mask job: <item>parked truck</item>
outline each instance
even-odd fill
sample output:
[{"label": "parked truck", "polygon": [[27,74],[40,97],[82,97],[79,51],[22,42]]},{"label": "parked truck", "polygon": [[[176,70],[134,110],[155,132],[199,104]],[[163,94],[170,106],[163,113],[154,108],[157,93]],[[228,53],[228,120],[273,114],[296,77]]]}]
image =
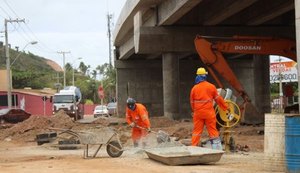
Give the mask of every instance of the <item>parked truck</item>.
[{"label": "parked truck", "polygon": [[82,95],[79,88],[75,86],[68,86],[66,87],[58,92],[59,93],[54,94],[53,99],[53,108],[52,106],[53,114],[54,114],[61,110],[64,110],[70,117],[74,118],[74,120],[82,119],[83,117],[84,112],[82,102],[81,104],[82,99]]}]

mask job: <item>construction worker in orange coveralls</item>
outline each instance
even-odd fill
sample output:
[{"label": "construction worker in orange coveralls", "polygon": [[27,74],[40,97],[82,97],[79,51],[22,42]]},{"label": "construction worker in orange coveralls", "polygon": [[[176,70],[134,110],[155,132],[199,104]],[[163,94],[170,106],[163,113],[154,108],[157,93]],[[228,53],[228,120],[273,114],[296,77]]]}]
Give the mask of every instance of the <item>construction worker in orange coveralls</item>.
[{"label": "construction worker in orange coveralls", "polygon": [[[150,131],[150,123],[147,110],[144,105],[141,104],[136,102],[133,98],[129,98],[127,99],[126,116],[126,120],[130,127],[132,127],[132,138],[134,146],[134,147],[138,147],[140,140],[147,135]],[[147,146],[146,145],[146,144],[143,140],[143,147]]]},{"label": "construction worker in orange coveralls", "polygon": [[214,101],[219,105],[222,110],[227,110],[227,104],[224,100],[218,93],[216,87],[212,84],[206,81],[207,75],[207,71],[203,68],[198,68],[196,73],[197,75],[195,80],[195,84],[191,90],[190,95],[190,102],[192,110],[193,122],[194,126],[192,136],[192,146],[198,146],[200,141],[204,126],[205,125],[209,134],[211,145],[213,149],[217,149],[222,150],[222,145],[221,140],[219,136],[219,133],[216,127],[216,121],[217,121],[215,112],[214,107]]}]

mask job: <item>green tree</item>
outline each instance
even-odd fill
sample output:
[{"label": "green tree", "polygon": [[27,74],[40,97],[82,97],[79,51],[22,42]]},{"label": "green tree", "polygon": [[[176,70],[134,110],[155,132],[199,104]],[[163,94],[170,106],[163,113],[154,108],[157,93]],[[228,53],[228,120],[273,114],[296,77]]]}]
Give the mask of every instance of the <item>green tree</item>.
[{"label": "green tree", "polygon": [[87,66],[83,63],[85,62],[80,62],[79,68],[81,72],[85,75],[88,75],[87,72],[90,67],[90,65]]},{"label": "green tree", "polygon": [[66,71],[72,71],[73,69],[72,65],[70,63],[66,63],[65,66]]},{"label": "green tree", "polygon": [[97,72],[98,71],[94,70],[92,72],[92,78],[96,80]]},{"label": "green tree", "polygon": [[[44,58],[35,55],[29,52],[28,54],[24,52],[19,52],[12,49],[10,49],[10,53],[11,63],[14,63],[11,65],[12,75],[12,80],[13,88],[18,89],[26,87],[30,87],[34,89],[41,89],[47,87],[53,87],[53,82],[54,84],[55,79],[51,77],[57,72],[47,63],[48,60]],[[2,56],[3,51],[4,50],[0,49],[0,53]]]}]

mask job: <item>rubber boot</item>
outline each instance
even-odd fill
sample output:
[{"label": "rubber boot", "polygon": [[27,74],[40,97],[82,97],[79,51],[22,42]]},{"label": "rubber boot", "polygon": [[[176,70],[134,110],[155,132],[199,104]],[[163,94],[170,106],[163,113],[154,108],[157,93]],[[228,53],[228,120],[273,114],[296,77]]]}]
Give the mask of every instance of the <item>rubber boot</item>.
[{"label": "rubber boot", "polygon": [[134,147],[138,147],[138,145],[139,145],[137,141],[134,141],[133,143]]},{"label": "rubber boot", "polygon": [[147,145],[146,142],[142,142],[142,147],[145,148],[146,148]]},{"label": "rubber boot", "polygon": [[220,137],[218,137],[216,138],[210,139],[212,149],[220,150],[224,150],[223,149]]}]

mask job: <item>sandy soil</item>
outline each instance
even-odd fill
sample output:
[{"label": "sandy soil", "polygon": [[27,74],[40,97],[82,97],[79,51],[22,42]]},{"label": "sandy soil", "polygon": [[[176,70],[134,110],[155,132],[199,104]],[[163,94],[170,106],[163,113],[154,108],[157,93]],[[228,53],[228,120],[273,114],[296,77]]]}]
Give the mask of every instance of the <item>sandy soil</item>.
[{"label": "sandy soil", "polygon": [[46,61],[48,65],[52,67],[55,71],[60,72],[64,71],[63,70],[57,63],[51,60],[47,59]]},{"label": "sandy soil", "polygon": [[[123,172],[129,172],[158,173],[162,172],[167,173],[204,173],[216,172],[220,173],[245,172],[275,172],[269,171],[264,167],[263,141],[264,137],[263,132],[264,126],[238,126],[233,129],[233,134],[237,150],[233,153],[225,153],[219,162],[213,164],[205,165],[169,166],[153,160],[149,159],[146,153],[141,148],[133,148],[130,138],[130,128],[127,127],[123,119],[114,118],[108,119],[98,119],[94,121],[92,117],[84,117],[88,120],[83,123],[73,122],[69,117],[62,114],[51,117],[41,117],[33,116],[23,122],[16,124],[2,124],[0,138],[0,172],[11,173],[31,173],[58,172],[76,173],[87,172],[91,173],[96,172],[116,173]],[[67,129],[71,129],[75,131],[80,131],[88,129],[102,128],[108,126],[119,133],[121,142],[125,150],[121,157],[115,158],[109,157],[104,147],[101,148],[96,158],[83,159],[84,147],[74,150],[58,150],[56,141],[38,146],[35,140],[37,134],[45,132],[49,132],[49,128]],[[175,121],[159,117],[161,118],[151,118],[152,128],[155,131],[162,130],[170,134],[172,138],[181,141],[189,141],[191,136],[192,124],[190,121]],[[148,149],[156,145],[155,137],[152,133],[147,140]],[[90,147],[90,156],[95,152],[96,146]],[[208,137],[206,131],[203,135],[203,141]]]}]

